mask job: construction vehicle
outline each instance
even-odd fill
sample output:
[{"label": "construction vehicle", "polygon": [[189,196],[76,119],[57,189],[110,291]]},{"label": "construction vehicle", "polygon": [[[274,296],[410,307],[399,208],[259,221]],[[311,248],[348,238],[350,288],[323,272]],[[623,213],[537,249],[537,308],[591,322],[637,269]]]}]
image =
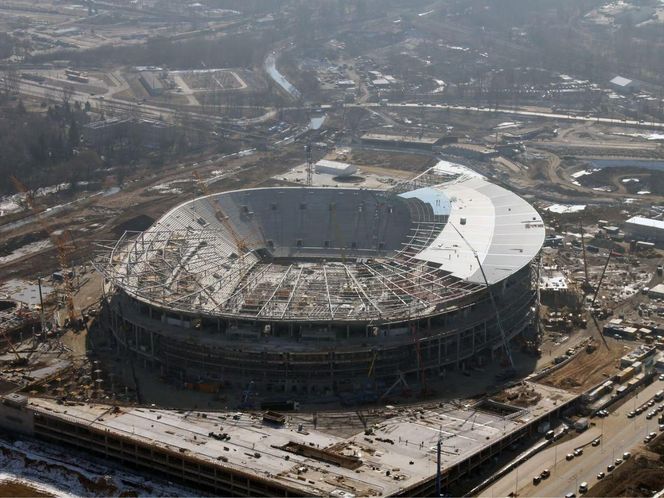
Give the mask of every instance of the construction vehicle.
[{"label": "construction vehicle", "polygon": [[73,249],[70,233],[67,230],[60,235],[56,235],[50,228],[42,216],[42,213],[37,206],[33,195],[25,185],[13,175],[11,179],[17,191],[25,195],[25,200],[40,226],[42,230],[47,234],[53,245],[56,249],[59,266],[61,271],[67,315],[67,320],[65,324],[71,326],[75,329],[79,329],[82,321],[76,314],[73,297],[75,292],[73,280],[73,274],[67,270],[69,263],[69,255]]}]

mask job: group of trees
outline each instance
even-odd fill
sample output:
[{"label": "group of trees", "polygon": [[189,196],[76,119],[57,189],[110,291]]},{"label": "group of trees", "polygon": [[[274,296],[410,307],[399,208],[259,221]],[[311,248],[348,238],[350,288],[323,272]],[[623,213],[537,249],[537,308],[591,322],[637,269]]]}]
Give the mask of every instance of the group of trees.
[{"label": "group of trees", "polygon": [[260,35],[249,33],[230,35],[218,39],[201,37],[183,41],[175,41],[165,37],[155,37],[148,39],[146,43],[140,45],[122,46],[106,45],[84,51],[66,50],[45,54],[39,54],[29,58],[32,63],[66,59],[79,66],[98,66],[100,61],[112,65],[148,66],[152,65],[180,69],[198,69],[202,67],[214,68],[237,67],[249,67],[262,61],[265,48],[265,44]]},{"label": "group of trees", "polygon": [[0,125],[0,194],[14,193],[14,188],[10,179],[13,174],[32,188],[66,182],[72,183],[91,180],[101,165],[98,155],[93,151],[79,150],[80,134],[80,127],[85,118],[84,111],[68,104],[51,107],[46,113],[27,111],[22,102],[5,96],[1,98]]}]

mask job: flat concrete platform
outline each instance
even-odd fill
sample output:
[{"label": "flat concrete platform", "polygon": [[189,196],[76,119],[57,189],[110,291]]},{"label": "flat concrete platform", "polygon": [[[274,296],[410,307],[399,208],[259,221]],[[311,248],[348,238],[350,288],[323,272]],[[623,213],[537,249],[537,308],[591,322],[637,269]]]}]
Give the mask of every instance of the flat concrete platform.
[{"label": "flat concrete platform", "polygon": [[110,438],[114,436],[138,444],[184,454],[191,460],[205,461],[224,468],[238,471],[306,495],[328,495],[337,489],[358,496],[408,495],[432,483],[436,473],[436,446],[440,437],[442,448],[442,467],[444,474],[454,469],[454,475],[460,475],[461,464],[490,456],[490,449],[511,441],[525,429],[573,400],[575,396],[564,391],[536,384],[528,384],[542,396],[537,404],[527,408],[492,406],[486,403],[442,404],[402,408],[389,406],[381,410],[382,421],[351,437],[342,437],[329,430],[315,429],[315,414],[286,415],[285,425],[275,425],[264,421],[262,412],[249,413],[182,411],[69,403],[59,404],[56,400],[31,398],[25,408],[37,417],[53,417],[100,431]]}]

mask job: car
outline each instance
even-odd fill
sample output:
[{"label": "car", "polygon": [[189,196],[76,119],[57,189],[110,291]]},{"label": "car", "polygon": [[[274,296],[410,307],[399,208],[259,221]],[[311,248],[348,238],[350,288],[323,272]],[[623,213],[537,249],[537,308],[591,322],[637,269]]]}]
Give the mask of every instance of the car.
[{"label": "car", "polygon": [[537,475],[533,477],[533,483],[534,485],[538,485],[541,481],[541,476]]},{"label": "car", "polygon": [[656,411],[658,412],[662,412],[664,409],[664,404],[660,404],[659,406],[658,404]]},{"label": "car", "polygon": [[583,450],[582,448],[578,448],[573,451],[575,457],[581,456],[583,454]]},{"label": "car", "polygon": [[629,452],[624,452],[622,456],[623,460],[627,460],[631,457],[631,453]]},{"label": "car", "polygon": [[656,414],[652,412],[648,412],[646,415],[646,419],[648,420],[652,419],[655,415]]},{"label": "car", "polygon": [[660,374],[659,379],[660,381],[664,381],[664,374]]},{"label": "car", "polygon": [[565,498],[576,498],[576,497],[575,493],[570,492],[565,495]]},{"label": "car", "polygon": [[616,458],[614,462],[615,466],[618,466],[622,464],[623,462],[622,458]]},{"label": "car", "polygon": [[650,436],[646,436],[643,440],[643,441],[646,445],[648,443],[653,439]]},{"label": "car", "polygon": [[655,402],[654,398],[653,400],[652,398],[647,404],[648,407],[650,407],[654,406]]},{"label": "car", "polygon": [[546,479],[549,478],[551,474],[549,469],[545,469],[541,472],[540,476],[542,479]]},{"label": "car", "polygon": [[569,461],[573,459],[574,458],[574,454],[572,453],[570,453],[566,455],[566,460]]},{"label": "car", "polygon": [[586,493],[588,490],[588,483],[584,481],[579,486],[579,492],[582,493]]},{"label": "car", "polygon": [[664,424],[659,424],[659,429],[660,431],[664,431]]},{"label": "car", "polygon": [[636,416],[636,412],[634,411],[630,411],[627,415],[628,418],[634,418]]},{"label": "car", "polygon": [[592,444],[593,447],[599,446],[601,442],[601,439],[599,438],[597,438],[593,440],[591,444]]},{"label": "car", "polygon": [[596,477],[598,481],[599,480],[600,480],[604,478],[605,477],[605,473],[603,472],[599,472]]},{"label": "car", "polygon": [[607,467],[607,472],[611,472],[615,469],[615,465],[611,464],[610,463]]}]

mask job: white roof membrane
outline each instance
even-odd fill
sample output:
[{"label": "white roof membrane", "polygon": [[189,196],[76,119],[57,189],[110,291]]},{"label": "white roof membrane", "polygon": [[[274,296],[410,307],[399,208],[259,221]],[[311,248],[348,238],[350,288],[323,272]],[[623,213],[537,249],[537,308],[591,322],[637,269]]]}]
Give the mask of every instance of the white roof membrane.
[{"label": "white roof membrane", "polygon": [[458,278],[481,284],[485,283],[478,261],[482,264],[488,283],[492,284],[505,278],[527,265],[539,251],[544,241],[545,231],[543,221],[535,209],[522,198],[511,192],[482,178],[470,178],[437,186],[450,200],[451,208],[448,223],[431,245],[416,255],[417,259],[440,264],[442,269],[448,271]]}]

